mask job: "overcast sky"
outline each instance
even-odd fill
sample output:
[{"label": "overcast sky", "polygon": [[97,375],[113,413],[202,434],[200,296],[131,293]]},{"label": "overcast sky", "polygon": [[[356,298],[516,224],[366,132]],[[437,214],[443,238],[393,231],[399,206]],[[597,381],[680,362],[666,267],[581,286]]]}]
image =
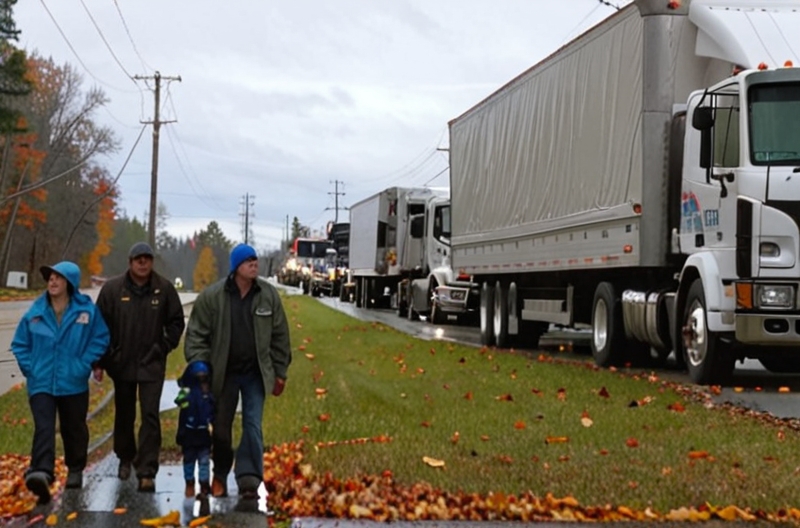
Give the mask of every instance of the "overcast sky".
[{"label": "overcast sky", "polygon": [[[144,125],[154,114],[153,82],[133,81],[132,76],[180,76],[181,82],[162,80],[161,120],[176,120],[161,127],[158,198],[169,210],[168,230],[175,236],[188,236],[216,220],[230,239],[241,242],[245,197],[249,192],[255,245],[261,250],[278,247],[288,217],[318,230],[335,217],[335,182],[339,181],[339,207],[346,207],[392,185],[448,187],[447,153],[439,150],[448,147],[448,122],[582,32],[614,12],[608,4],[623,5],[629,0],[278,0],[22,0],[13,8],[22,48],[73,66],[84,76],[85,87],[100,86],[112,101],[95,118],[114,129],[122,143],[119,153],[99,160],[116,177]],[[129,215],[145,220],[149,202],[153,128],[147,127],[119,181],[121,207]],[[339,221],[348,221],[348,210],[339,210]]]}]

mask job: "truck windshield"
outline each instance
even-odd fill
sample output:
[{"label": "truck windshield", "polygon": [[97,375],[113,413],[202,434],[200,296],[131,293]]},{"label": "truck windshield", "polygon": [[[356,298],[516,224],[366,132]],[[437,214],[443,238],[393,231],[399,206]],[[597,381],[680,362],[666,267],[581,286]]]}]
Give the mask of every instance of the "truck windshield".
[{"label": "truck windshield", "polygon": [[800,165],[800,83],[780,83],[774,84],[753,85],[749,91],[749,105],[751,129],[751,160],[754,165]]},{"label": "truck windshield", "polygon": [[295,242],[295,253],[298,258],[324,258],[326,256],[326,252],[331,246],[331,242],[324,240],[309,240],[297,239]]}]

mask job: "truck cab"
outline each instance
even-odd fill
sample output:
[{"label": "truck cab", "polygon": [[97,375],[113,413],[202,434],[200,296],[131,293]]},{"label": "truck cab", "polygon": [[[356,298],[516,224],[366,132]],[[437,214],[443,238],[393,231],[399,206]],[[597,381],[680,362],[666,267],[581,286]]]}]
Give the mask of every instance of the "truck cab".
[{"label": "truck cab", "polygon": [[423,315],[428,317],[433,324],[445,324],[451,315],[461,318],[474,314],[479,305],[479,289],[465,276],[457,277],[451,265],[450,255],[451,249],[451,207],[449,198],[438,197],[431,200],[423,212],[412,216],[410,220],[409,236],[411,240],[410,246],[416,245],[422,248],[422,265],[417,271],[418,276],[407,279],[400,291],[406,291],[406,313],[410,319]]}]

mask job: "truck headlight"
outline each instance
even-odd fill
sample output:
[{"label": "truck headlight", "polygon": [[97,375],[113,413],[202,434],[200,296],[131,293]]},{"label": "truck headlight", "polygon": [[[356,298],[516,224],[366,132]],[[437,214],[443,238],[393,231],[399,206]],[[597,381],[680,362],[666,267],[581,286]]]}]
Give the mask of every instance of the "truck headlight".
[{"label": "truck headlight", "polygon": [[792,309],[795,304],[795,287],[792,285],[758,284],[756,287],[756,300],[759,308]]},{"label": "truck headlight", "polygon": [[771,242],[762,242],[760,245],[760,256],[762,257],[775,258],[780,257],[781,253],[780,247],[778,244]]}]

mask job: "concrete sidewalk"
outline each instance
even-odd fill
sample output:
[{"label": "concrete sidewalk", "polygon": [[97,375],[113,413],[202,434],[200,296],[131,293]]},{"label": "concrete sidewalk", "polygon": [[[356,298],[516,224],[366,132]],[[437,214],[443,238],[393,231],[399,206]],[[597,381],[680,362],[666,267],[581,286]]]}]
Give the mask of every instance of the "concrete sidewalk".
[{"label": "concrete sidewalk", "polygon": [[[82,490],[65,490],[48,505],[37,506],[29,515],[12,519],[7,526],[17,528],[32,526],[45,526],[45,519],[53,513],[57,516],[59,525],[66,522],[68,514],[77,513],[76,518],[67,525],[76,528],[96,528],[113,526],[117,528],[141,527],[140,520],[163,516],[174,510],[180,511],[181,526],[188,526],[192,519],[212,514],[211,526],[265,527],[268,514],[266,490],[261,486],[258,499],[239,499],[237,486],[233,474],[229,475],[228,483],[229,497],[200,500],[183,498],[184,483],[182,466],[176,464],[162,465],[156,477],[156,493],[141,493],[136,490],[137,481],[134,475],[126,481],[120,481],[117,477],[118,458],[112,454],[84,471],[84,485]],[[125,508],[124,513],[113,513],[117,508]]]}]

